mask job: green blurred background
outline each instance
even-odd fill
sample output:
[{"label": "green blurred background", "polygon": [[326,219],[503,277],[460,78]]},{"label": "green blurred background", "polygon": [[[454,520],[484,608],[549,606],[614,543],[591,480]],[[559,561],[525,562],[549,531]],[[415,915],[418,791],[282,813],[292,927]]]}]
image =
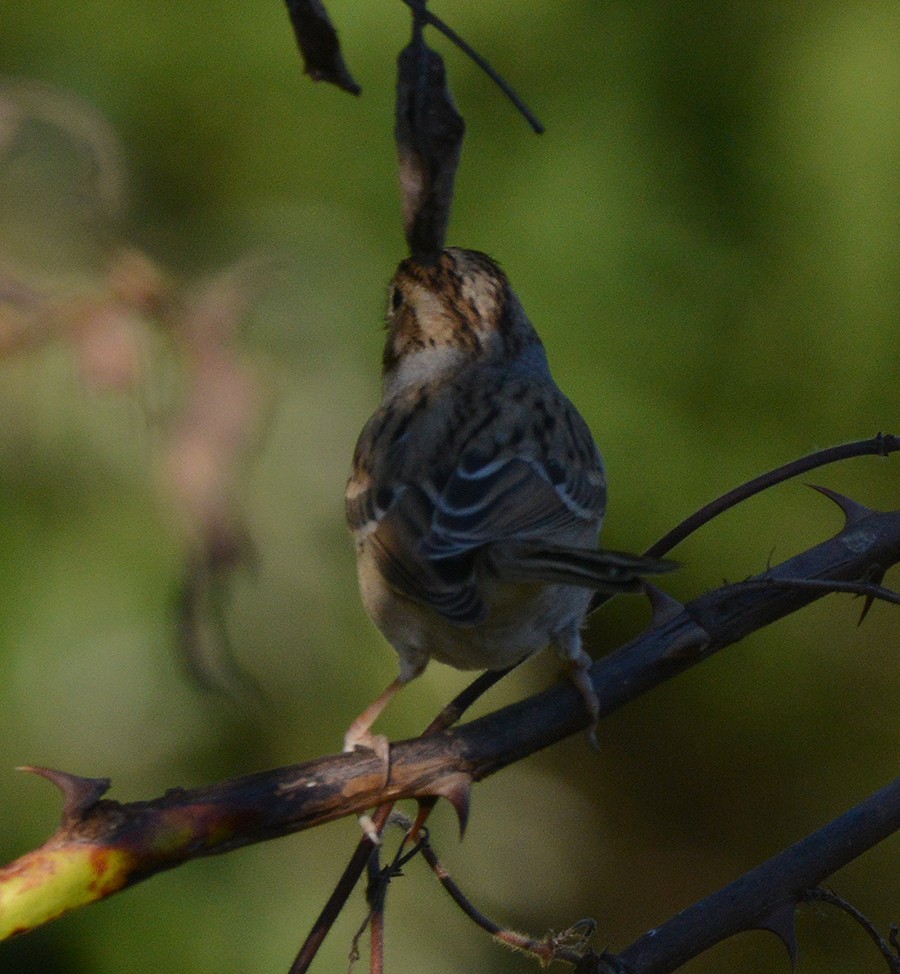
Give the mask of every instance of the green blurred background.
[{"label": "green blurred background", "polygon": [[[392,131],[393,60],[408,36],[407,11],[399,2],[329,3],[363,97],[356,99],[303,77],[283,3],[37,1],[5,5],[0,32],[0,73],[57,86],[84,99],[108,120],[123,142],[131,205],[119,233],[189,280],[255,251],[277,254],[283,271],[255,304],[240,334],[270,396],[267,420],[242,490],[257,566],[235,576],[226,618],[236,657],[268,694],[262,711],[204,693],[187,679],[175,645],[172,603],[186,553],[151,473],[154,436],[142,401],[84,389],[66,346],[55,342],[0,362],[0,855],[9,861],[54,829],[61,804],[47,784],[12,772],[24,762],[114,778],[112,797],[128,801],[335,751],[349,721],[395,673],[394,656],[362,612],[341,504],[354,437],[376,402],[385,283],[403,252]],[[612,485],[605,543],[637,551],[722,490],[814,448],[900,429],[900,7],[892,0],[557,4],[472,0],[433,5],[517,87],[548,128],[538,139],[477,69],[435,35],[468,127],[449,242],[488,251],[502,262],[546,342],[557,378],[585,415],[606,455]],[[748,640],[602,722],[599,756],[581,739],[570,740],[477,786],[469,834],[460,846],[449,810],[434,815],[434,842],[457,879],[494,918],[539,935],[590,915],[599,921],[596,945],[617,948],[858,801],[897,774],[898,610],[878,604],[858,630],[859,603],[834,596]],[[358,836],[355,821],[183,867],[0,948],[0,972],[88,973],[284,972]],[[786,558],[839,528],[838,510],[796,482],[723,516],[675,552],[686,568],[666,586],[683,598]],[[68,213],[76,165],[22,166],[15,149],[0,162],[0,255],[44,278],[88,279],[103,242]],[[388,898],[389,971],[528,970],[532,962],[503,952],[465,921],[417,862]],[[876,971],[881,962],[847,918],[809,909],[800,913],[800,971]],[[880,925],[900,919],[897,837],[833,877],[833,885]],[[813,478],[877,508],[899,506],[900,458],[855,460]],[[413,734],[467,679],[437,664],[389,710],[380,726],[394,739]],[[783,948],[770,934],[736,937],[685,968],[691,972],[788,970]],[[609,607],[591,626],[590,647],[601,653],[634,634],[647,620],[647,606],[635,598]],[[520,669],[483,704],[492,708],[557,680],[557,664],[543,657]],[[358,895],[327,942],[316,970],[346,970],[349,941],[366,909]]]}]

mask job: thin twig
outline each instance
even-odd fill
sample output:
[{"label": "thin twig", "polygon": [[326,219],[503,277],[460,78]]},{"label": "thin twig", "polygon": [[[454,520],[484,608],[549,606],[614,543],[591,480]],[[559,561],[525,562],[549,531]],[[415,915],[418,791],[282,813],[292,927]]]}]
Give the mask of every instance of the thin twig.
[{"label": "thin twig", "polygon": [[[368,927],[370,931],[370,974],[383,974],[384,966],[384,914],[387,889],[389,878],[384,878],[384,871],[380,868],[379,849],[376,845],[373,849],[368,862],[369,880],[366,893],[370,911],[361,928],[360,933]],[[391,867],[387,867],[388,873]]]},{"label": "thin twig", "polygon": [[874,943],[885,959],[892,974],[900,974],[900,952],[895,951],[870,920],[849,902],[828,889],[817,886],[804,891],[801,898],[805,901],[821,901],[836,907],[846,913],[858,923]]},{"label": "thin twig", "polygon": [[372,913],[370,923],[370,974],[383,974],[384,970],[384,907]]},{"label": "thin twig", "polygon": [[545,130],[543,125],[509,83],[494,69],[492,65],[447,24],[428,10],[423,0],[402,0],[411,9],[416,17],[422,17],[432,26],[445,36],[487,74],[490,79],[496,84],[523,116],[536,134],[542,134]]},{"label": "thin twig", "polygon": [[380,864],[380,847],[373,846],[367,862],[369,877],[366,890],[366,899],[370,909],[353,937],[350,955],[350,966],[357,962],[360,956],[359,943],[366,929],[370,929],[371,974],[380,974],[383,970],[384,936],[384,911],[388,886],[393,879],[401,875],[403,867],[420,852],[421,842],[417,842],[410,850],[404,852],[412,822],[405,816],[395,814],[390,817],[390,824],[398,825],[405,831],[391,864],[382,868]]},{"label": "thin twig", "polygon": [[876,455],[883,457],[900,450],[900,437],[878,433],[873,439],[857,441],[825,449],[794,460],[761,475],[729,491],[703,507],[682,522],[647,549],[646,556],[661,557],[669,552],[691,534],[720,514],[752,496],[780,483],[820,467],[857,456]]},{"label": "thin twig", "polygon": [[[421,854],[452,899],[474,923],[505,945],[536,956],[545,967],[553,960],[561,960],[574,964],[581,959],[583,950],[596,927],[594,920],[584,919],[558,934],[549,933],[544,940],[539,941],[500,925],[478,909],[461,890],[437,856],[426,834],[421,841]],[[575,948],[565,945],[573,943],[578,944]]]},{"label": "thin twig", "polygon": [[[644,553],[648,557],[658,558],[667,554],[689,536],[721,514],[753,496],[780,483],[826,465],[859,456],[875,455],[883,457],[900,450],[900,436],[879,433],[875,437],[825,449],[794,460],[758,476],[716,498],[685,519],[650,546]],[[591,602],[589,612],[592,613],[612,597],[603,593],[596,593]]]}]

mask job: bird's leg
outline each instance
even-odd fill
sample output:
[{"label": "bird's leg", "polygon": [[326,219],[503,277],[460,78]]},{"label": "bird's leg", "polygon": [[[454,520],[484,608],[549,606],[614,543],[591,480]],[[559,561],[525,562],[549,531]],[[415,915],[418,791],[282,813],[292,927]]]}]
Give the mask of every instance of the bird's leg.
[{"label": "bird's leg", "polygon": [[597,738],[597,729],[600,709],[599,702],[591,681],[589,672],[594,660],[583,649],[580,630],[575,624],[557,634],[554,640],[557,648],[567,665],[569,678],[578,690],[591,717],[591,723],[588,729],[588,738],[593,748],[599,749]]},{"label": "bird's leg", "polygon": [[[387,784],[390,771],[389,741],[385,735],[376,735],[371,732],[371,727],[396,694],[408,683],[422,672],[427,661],[411,657],[401,656],[401,672],[385,689],[351,724],[345,733],[343,749],[345,753],[352,752],[358,748],[367,748],[373,751],[382,763],[383,771],[383,785]],[[367,813],[358,817],[362,829],[374,844],[379,844],[378,834],[371,817]]]},{"label": "bird's leg", "polygon": [[389,761],[388,742],[385,736],[371,734],[371,727],[394,697],[404,686],[423,672],[429,656],[404,648],[398,652],[400,659],[400,671],[398,675],[374,701],[351,723],[344,736],[344,752],[352,752],[358,747],[369,748],[382,758],[387,768]]},{"label": "bird's leg", "polygon": [[357,747],[372,749],[385,765],[385,781],[389,768],[389,743],[386,736],[372,734],[371,727],[396,694],[408,683],[410,678],[401,674],[351,723],[344,736],[343,752],[353,752]]},{"label": "bird's leg", "polygon": [[[351,724],[344,736],[344,752],[352,752],[358,748],[370,748],[381,761],[383,768],[383,784],[387,783],[390,770],[389,741],[385,735],[373,735],[370,728],[393,698],[410,679],[404,679],[401,675],[391,682],[388,686]],[[357,818],[365,835],[377,846],[381,843],[378,832],[369,813],[364,813]]]}]

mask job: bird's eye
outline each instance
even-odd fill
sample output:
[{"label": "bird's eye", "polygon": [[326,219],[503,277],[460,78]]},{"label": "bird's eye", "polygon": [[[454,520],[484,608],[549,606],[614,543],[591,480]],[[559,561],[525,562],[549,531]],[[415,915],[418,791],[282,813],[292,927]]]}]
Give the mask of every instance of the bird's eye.
[{"label": "bird's eye", "polygon": [[403,294],[399,287],[393,286],[391,290],[389,301],[391,310],[392,312],[396,312],[402,304],[404,299]]}]

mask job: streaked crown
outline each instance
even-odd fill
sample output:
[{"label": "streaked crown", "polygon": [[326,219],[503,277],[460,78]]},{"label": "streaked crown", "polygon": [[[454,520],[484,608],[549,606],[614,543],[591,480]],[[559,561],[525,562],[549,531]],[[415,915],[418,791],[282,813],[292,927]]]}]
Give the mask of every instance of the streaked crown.
[{"label": "streaked crown", "polygon": [[387,318],[387,339],[384,352],[383,365],[386,384],[404,386],[413,381],[423,381],[474,359],[514,357],[529,345],[541,345],[503,270],[490,257],[477,251],[449,248],[441,253],[436,262],[427,264],[410,257],[401,263],[390,285]]}]

